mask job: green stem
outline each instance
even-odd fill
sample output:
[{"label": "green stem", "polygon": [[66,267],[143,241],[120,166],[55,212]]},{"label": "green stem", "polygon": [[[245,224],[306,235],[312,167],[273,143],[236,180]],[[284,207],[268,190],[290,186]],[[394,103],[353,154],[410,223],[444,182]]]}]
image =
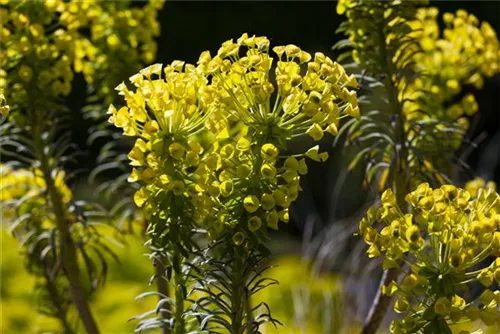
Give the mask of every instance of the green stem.
[{"label": "green stem", "polygon": [[[161,257],[158,261],[157,259],[156,271],[157,277],[156,276],[157,284],[157,292],[170,298],[169,293],[170,293],[168,283],[165,277],[165,266]],[[159,314],[162,320],[167,320],[171,317],[168,311],[170,310],[170,303],[164,303],[162,307],[167,311],[161,311]],[[170,334],[170,328],[166,324],[162,326],[161,331],[162,334]],[[162,298],[160,295],[160,301]]]},{"label": "green stem", "polygon": [[244,302],[245,309],[244,309],[246,317],[246,332],[249,334],[253,333],[252,332],[253,320],[253,315],[251,310],[252,308],[251,302],[250,295],[247,293],[245,297],[245,304]]},{"label": "green stem", "polygon": [[[386,38],[384,30],[384,22],[378,23],[379,51],[379,55],[381,62],[383,74],[385,75],[383,83],[388,95],[389,107],[391,112],[396,118],[395,134],[396,154],[395,168],[393,171],[393,190],[395,194],[397,203],[403,212],[408,212],[408,207],[405,201],[405,197],[408,192],[409,187],[408,180],[407,161],[406,132],[404,126],[404,122],[405,118],[398,97],[398,91],[393,79],[394,74],[396,73],[394,64],[390,61],[391,57],[388,55],[385,42]],[[388,284],[392,281],[397,281],[398,275],[397,268],[385,270],[382,276],[378,290],[362,329],[362,334],[374,334],[378,329],[391,303],[392,297],[382,294],[381,287]]]},{"label": "green stem", "polygon": [[243,294],[244,280],[243,273],[244,267],[243,258],[238,249],[235,249],[234,256],[234,264],[232,276],[232,281],[231,312],[231,316],[232,334],[239,334],[243,332],[243,328],[242,324],[243,320],[243,310],[244,306],[243,299],[244,295]]},{"label": "green stem", "polygon": [[46,288],[49,294],[49,298],[51,299],[53,305],[55,306],[56,310],[55,316],[57,317],[61,324],[63,328],[65,334],[71,334],[76,332],[72,328],[68,322],[67,313],[62,304],[63,303],[61,299],[60,293],[57,289],[54,279],[49,276],[51,275],[47,273],[47,269],[44,270],[44,275],[46,282]]},{"label": "green stem", "polygon": [[174,244],[173,259],[174,282],[175,290],[175,305],[174,324],[174,328],[173,332],[176,334],[185,334],[185,325],[183,316],[184,312],[184,279],[182,271],[182,258],[178,246]]},{"label": "green stem", "polygon": [[55,185],[49,160],[50,158],[47,153],[46,147],[42,139],[43,122],[36,122],[33,125],[34,144],[35,154],[40,164],[40,169],[46,184],[48,199],[52,206],[55,219],[56,227],[60,237],[60,249],[61,263],[69,283],[69,293],[72,301],[88,334],[95,334],[99,333],[98,327],[91,311],[84,286],[81,280],[76,248],[71,236],[70,227],[69,223],[66,219],[64,204],[60,194]]}]

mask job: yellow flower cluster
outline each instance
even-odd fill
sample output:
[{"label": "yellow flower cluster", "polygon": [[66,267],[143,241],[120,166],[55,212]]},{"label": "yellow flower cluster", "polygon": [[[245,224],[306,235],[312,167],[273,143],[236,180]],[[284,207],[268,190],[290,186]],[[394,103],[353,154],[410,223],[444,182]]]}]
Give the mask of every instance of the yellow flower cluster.
[{"label": "yellow flower cluster", "polygon": [[406,48],[400,52],[413,53],[414,69],[421,74],[416,80],[403,84],[408,86],[405,90],[401,90],[401,100],[408,100],[403,109],[409,118],[435,118],[447,121],[453,121],[458,120],[466,128],[468,124],[466,118],[460,118],[464,115],[472,115],[477,111],[478,107],[473,94],[467,94],[457,103],[450,105],[445,103],[451,101],[460,92],[463,85],[470,84],[478,88],[483,86],[484,77],[491,77],[500,71],[500,45],[494,30],[487,22],[480,22],[474,15],[460,9],[455,14],[445,13],[443,17],[445,28],[441,33],[438,22],[438,8],[431,7],[419,9],[414,20],[409,22],[414,37],[418,39],[420,52],[414,53],[416,48]]},{"label": "yellow flower cluster", "polygon": [[[266,37],[252,37],[244,34],[234,43],[232,39],[223,43],[216,56],[212,58],[208,50],[200,55],[199,68],[213,78],[212,86],[218,108],[230,113],[229,121],[241,122],[252,128],[266,128],[267,132],[260,135],[272,140],[299,134],[305,132],[317,141],[321,139],[325,131],[336,134],[340,115],[359,117],[359,110],[356,92],[350,88],[357,87],[356,77],[347,75],[343,67],[321,53],[316,53],[313,58],[310,54],[291,44],[284,46],[276,46],[272,50],[277,56],[275,73],[276,83],[271,82],[271,69],[275,60],[269,52],[270,42]],[[276,97],[272,98],[274,92]]]},{"label": "yellow flower cluster", "polygon": [[472,197],[477,197],[478,194],[480,189],[482,189],[489,190],[487,189],[495,190],[497,189],[496,184],[495,182],[491,181],[486,182],[483,178],[478,177],[466,183],[464,187],[466,191],[470,193]]},{"label": "yellow flower cluster", "polygon": [[[347,19],[340,27],[340,31],[344,31],[348,36],[349,45],[353,47],[352,53],[350,55],[354,61],[361,64],[371,75],[376,74],[387,73],[388,68],[392,56],[400,47],[401,36],[410,33],[404,29],[400,24],[412,20],[418,7],[427,3],[427,1],[415,0],[399,1],[401,0],[375,1],[340,0],[337,4],[337,13],[341,15],[346,15]],[[380,45],[386,43],[385,51]],[[406,43],[411,40],[405,38]]]},{"label": "yellow flower cluster", "polygon": [[[410,213],[406,214],[397,206],[395,197],[391,190],[386,190],[382,196],[382,204],[379,209],[371,208],[360,223],[360,233],[369,246],[368,257],[376,257],[383,254],[384,259],[383,264],[384,268],[400,268],[404,275],[400,283],[393,281],[387,286],[383,287],[383,293],[397,296],[395,311],[406,315],[402,321],[394,320],[390,328],[393,333],[417,332],[425,329],[429,332],[451,333],[448,326],[458,323],[480,319],[488,326],[498,324],[500,299],[500,291],[493,286],[494,282],[500,283],[500,196],[492,189],[470,185],[469,189],[477,189],[475,198],[469,192],[451,185],[445,185],[432,190],[426,182],[418,186],[416,190],[406,196],[406,200],[411,208]],[[487,289],[477,298],[473,300],[467,290],[475,282],[479,282]]]},{"label": "yellow flower cluster", "polygon": [[[2,48],[0,54],[0,89],[5,89],[11,107],[22,109],[30,104],[42,108],[54,108],[51,104],[58,98],[69,94],[74,73],[82,73],[88,83],[98,87],[101,97],[108,97],[110,92],[108,86],[116,86],[121,71],[133,71],[142,64],[152,61],[156,48],[153,38],[159,33],[159,27],[155,19],[157,9],[163,5],[161,1],[149,1],[143,8],[132,6],[130,2],[86,1],[69,1],[53,0],[33,1],[1,0],[2,25],[1,30]],[[27,100],[27,92],[41,91],[41,96],[47,96],[51,98],[43,101]]]},{"label": "yellow flower cluster", "polygon": [[[339,14],[345,14],[349,19],[342,24],[340,29],[348,36],[348,41],[343,41],[339,44],[352,47],[352,51],[348,55],[373,77],[380,78],[389,95],[395,95],[386,110],[393,114],[399,114],[404,121],[404,139],[407,147],[411,148],[408,153],[407,164],[417,183],[422,180],[421,174],[431,176],[442,183],[443,174],[449,167],[450,155],[461,146],[465,132],[469,125],[468,117],[478,111],[478,104],[473,94],[459,95],[464,85],[472,85],[479,89],[486,77],[490,77],[499,72],[500,56],[500,45],[494,30],[488,23],[479,21],[475,16],[459,9],[455,14],[446,13],[442,16],[445,28],[440,30],[438,10],[433,7],[420,7],[426,5],[428,1],[369,1],[343,0],[338,3],[337,10]],[[380,159],[387,163],[391,161],[392,152],[386,150],[385,156]],[[381,180],[385,180],[390,170],[386,169]],[[394,87],[398,91],[393,94],[389,93]]]},{"label": "yellow flower cluster", "polygon": [[[17,221],[22,221],[37,225],[38,228],[47,229],[54,227],[54,217],[52,217],[47,207],[47,203],[45,197],[46,185],[40,170],[35,170],[34,172],[24,169],[13,168],[7,165],[0,164],[0,177],[2,181],[0,185],[0,201],[2,209],[2,216],[5,222],[10,223]],[[63,171],[59,171],[54,178],[55,185],[61,196],[62,200],[66,203],[70,202],[72,198],[72,193],[64,181],[65,175]]]},{"label": "yellow flower cluster", "polygon": [[348,76],[342,67],[321,53],[312,56],[294,45],[273,48],[278,57],[275,70],[276,82],[271,81],[273,58],[269,53],[270,44],[268,38],[243,35],[235,42],[231,40],[223,43],[216,56],[212,57],[209,52],[201,53],[197,67],[178,60],[163,68],[160,64],[151,65],[129,79],[136,88],[130,89],[123,83],[116,88],[125,99],[128,106],[116,109],[112,104],[109,109],[110,122],[123,129],[125,135],[138,137],[129,156],[133,170],[128,181],[141,182],[144,186],[134,195],[135,202],[150,214],[157,215],[170,222],[189,220],[207,229],[210,236],[214,237],[230,229],[235,243],[240,245],[248,235],[263,235],[261,227],[266,226],[276,229],[279,221],[288,222],[288,206],[298,197],[300,176],[308,172],[305,157],[324,162],[329,156],[326,152],[320,153],[317,145],[300,154],[290,155],[285,152],[287,142],[294,137],[306,134],[318,142],[326,132],[336,133],[339,120],[343,115],[357,117],[359,113],[355,90],[356,82],[353,76]]},{"label": "yellow flower cluster", "polygon": [[6,119],[9,114],[10,110],[10,106],[8,105],[4,94],[3,91],[0,90],[0,114],[2,118],[0,120]]}]

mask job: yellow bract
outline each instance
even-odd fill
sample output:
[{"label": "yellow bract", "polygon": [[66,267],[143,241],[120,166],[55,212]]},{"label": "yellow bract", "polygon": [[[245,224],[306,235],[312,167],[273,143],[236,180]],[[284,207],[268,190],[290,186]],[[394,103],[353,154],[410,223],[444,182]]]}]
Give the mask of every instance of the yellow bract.
[{"label": "yellow bract", "polygon": [[[445,185],[434,190],[426,183],[421,184],[405,198],[411,208],[410,213],[404,215],[395,202],[394,196],[390,190],[386,191],[382,197],[382,206],[378,209],[371,209],[360,223],[360,233],[369,246],[368,253],[369,257],[384,256],[384,269],[395,267],[407,268],[401,283],[393,282],[382,290],[387,294],[397,294],[400,298],[394,307],[397,312],[406,313],[422,325],[432,320],[422,318],[421,314],[431,306],[437,318],[433,321],[445,321],[450,324],[476,319],[472,315],[478,311],[483,322],[490,327],[499,320],[498,299],[489,297],[498,295],[499,291],[486,289],[478,299],[472,299],[462,292],[466,291],[472,282],[480,282],[485,288],[490,288],[495,281],[499,282],[500,276],[497,272],[500,268],[500,195],[490,188],[484,188],[484,181],[475,180],[465,187],[474,190],[473,194],[451,185]],[[402,322],[394,321],[392,327],[394,332],[407,332],[413,329],[413,325],[406,328]],[[412,309],[407,306],[407,300],[413,302]]]},{"label": "yellow bract", "polygon": [[[301,133],[314,126],[311,136],[316,140],[320,140],[324,131],[338,125],[340,113],[359,117],[359,111],[355,91],[350,89],[358,87],[354,76],[348,76],[342,66],[320,53],[316,53],[312,62],[312,56],[295,45],[278,46],[271,49],[278,56],[277,60],[269,53],[270,43],[266,37],[257,37],[244,34],[235,42],[232,40],[226,41],[213,58],[207,51],[200,56],[198,63],[200,69],[212,77],[214,92],[218,107],[234,116],[226,121],[242,122],[251,127],[267,126],[270,131],[270,137],[281,136],[287,137],[292,134]],[[275,85],[271,79],[271,72],[274,62],[276,66],[275,73],[276,81]],[[277,97],[272,101],[272,94],[276,91]]]},{"label": "yellow bract", "polygon": [[0,114],[2,117],[2,119],[4,119],[9,115],[10,107],[7,103],[6,99],[3,93],[4,92],[0,90]]},{"label": "yellow bract", "polygon": [[[435,7],[419,9],[415,19],[409,23],[413,30],[413,36],[418,39],[424,51],[413,54],[415,69],[423,74],[420,78],[410,82],[401,84],[409,86],[403,92],[401,99],[410,99],[414,102],[405,103],[405,111],[410,118],[418,117],[422,118],[434,117],[445,120],[456,120],[465,114],[470,115],[477,111],[477,105],[473,95],[468,94],[458,103],[444,108],[444,102],[449,101],[460,92],[462,85],[470,84],[480,88],[483,83],[484,77],[490,77],[499,72],[500,56],[500,45],[494,30],[487,22],[480,23],[476,17],[460,9],[455,14],[445,13],[443,17],[446,27],[441,33],[438,23],[438,11]],[[403,51],[409,54],[414,53],[414,49],[408,48]],[[431,113],[427,116],[421,113],[422,109]],[[432,105],[422,105],[423,100],[425,104],[433,100]]]},{"label": "yellow bract", "polygon": [[[315,140],[320,140],[326,131],[336,134],[340,116],[345,115],[359,116],[359,110],[355,90],[357,84],[354,76],[348,76],[342,66],[320,53],[313,56],[294,45],[279,46],[272,49],[278,58],[269,53],[270,43],[266,37],[257,37],[244,34],[235,42],[230,40],[223,43],[216,56],[212,57],[208,51],[201,53],[197,66],[176,60],[169,65],[153,64],[130,77],[130,86],[123,83],[115,88],[125,98],[126,106],[118,109],[111,105],[108,111],[110,122],[123,130],[125,135],[136,137],[135,145],[128,155],[134,168],[129,181],[144,184],[134,197],[136,204],[143,207],[148,214],[162,216],[167,221],[192,221],[207,229],[213,238],[230,229],[235,243],[243,243],[249,233],[265,236],[261,223],[276,230],[278,221],[289,222],[288,207],[297,198],[300,190],[300,175],[308,173],[304,157],[323,162],[329,157],[327,152],[319,153],[319,146],[291,157],[286,152],[287,143],[296,136],[308,134]],[[276,81],[271,80],[274,63]]]},{"label": "yellow bract", "polygon": [[[22,225],[17,224],[14,233],[23,233],[31,228],[44,229],[48,230],[55,227],[53,214],[51,212],[45,196],[46,188],[46,184],[42,174],[39,170],[31,171],[26,169],[14,168],[0,163],[0,202],[2,209],[1,213],[4,220],[7,225],[16,221],[22,218],[26,225]],[[56,175],[54,179],[55,186],[65,204],[69,203],[72,199],[72,193],[64,181],[65,175],[63,171],[59,171]]]},{"label": "yellow bract", "polygon": [[[113,99],[112,88],[123,75],[123,71],[133,71],[146,63],[150,63],[156,51],[156,43],[154,39],[159,33],[159,23],[155,20],[157,11],[162,5],[162,1],[150,1],[138,7],[127,4],[91,0],[87,1],[51,1],[9,0],[2,3],[1,58],[0,89],[5,89],[9,101],[18,109],[23,110],[32,102],[27,99],[28,93],[52,102],[70,93],[74,73],[82,73],[87,83],[97,89],[97,94],[108,101]],[[81,32],[89,29],[90,35]],[[48,108],[54,108],[50,103]],[[38,90],[39,94],[33,91]]]}]

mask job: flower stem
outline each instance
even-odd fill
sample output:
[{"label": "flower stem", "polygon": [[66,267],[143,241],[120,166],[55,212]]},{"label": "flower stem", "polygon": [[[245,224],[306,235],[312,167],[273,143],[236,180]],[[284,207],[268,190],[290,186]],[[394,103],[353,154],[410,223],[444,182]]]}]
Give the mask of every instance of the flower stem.
[{"label": "flower stem", "polygon": [[[162,295],[169,297],[169,288],[168,283],[164,276],[165,276],[165,266],[161,258],[156,261],[156,269],[157,291]],[[167,311],[160,311],[159,317],[163,320],[167,320],[171,317],[168,311],[170,310],[170,303],[164,303],[162,307]],[[170,334],[170,328],[165,323],[161,329],[161,334]],[[162,298],[160,295],[160,300]]]},{"label": "flower stem", "polygon": [[57,289],[56,283],[54,278],[49,274],[47,269],[44,269],[44,275],[46,282],[46,288],[49,294],[49,297],[56,309],[55,315],[58,319],[60,323],[63,328],[65,334],[71,334],[75,332],[69,323],[67,316],[67,312],[63,305],[63,301],[59,291]]},{"label": "flower stem", "polygon": [[243,300],[244,296],[243,292],[243,288],[245,284],[244,279],[244,266],[242,254],[241,255],[237,247],[234,252],[234,264],[232,276],[231,315],[232,334],[241,334],[243,331],[243,325],[242,327],[244,306]]},{"label": "flower stem", "polygon": [[39,166],[46,184],[48,200],[52,206],[55,219],[56,227],[60,237],[60,252],[62,266],[69,283],[69,291],[71,299],[76,308],[80,318],[88,334],[95,334],[99,333],[98,327],[90,308],[86,292],[80,277],[80,269],[78,265],[78,258],[76,248],[71,236],[70,227],[69,223],[66,219],[64,205],[62,198],[55,185],[52,173],[49,156],[42,138],[42,130],[43,122],[36,122],[33,125],[34,144],[35,154],[41,166]]},{"label": "flower stem", "polygon": [[175,301],[174,328],[173,332],[176,334],[185,334],[185,325],[183,316],[184,312],[184,281],[182,269],[182,259],[178,245],[174,244],[173,259],[174,282],[175,290]]},{"label": "flower stem", "polygon": [[[408,191],[407,161],[406,134],[404,127],[404,116],[401,105],[398,99],[398,91],[393,79],[395,72],[394,64],[389,60],[393,58],[387,53],[386,44],[386,38],[384,30],[384,26],[385,22],[378,23],[378,37],[379,55],[384,75],[384,79],[383,83],[388,95],[389,107],[392,114],[396,117],[395,136],[396,162],[393,178],[393,188],[398,206],[405,212],[407,212],[407,205],[404,199]],[[382,294],[381,289],[383,285],[388,285],[392,280],[396,281],[398,277],[398,273],[397,269],[393,268],[384,271],[380,283],[378,290],[362,329],[362,334],[374,334],[379,327],[391,303],[392,297]]]}]

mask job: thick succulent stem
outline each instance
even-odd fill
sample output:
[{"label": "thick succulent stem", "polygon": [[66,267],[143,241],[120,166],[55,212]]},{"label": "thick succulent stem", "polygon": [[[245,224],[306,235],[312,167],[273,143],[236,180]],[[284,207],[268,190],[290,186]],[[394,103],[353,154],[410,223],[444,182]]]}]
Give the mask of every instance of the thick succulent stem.
[{"label": "thick succulent stem", "polygon": [[[383,71],[384,78],[383,83],[388,96],[389,106],[391,113],[395,119],[395,145],[396,155],[394,173],[392,177],[393,183],[393,188],[398,206],[404,211],[406,211],[407,205],[404,199],[409,189],[407,169],[407,159],[406,134],[404,126],[405,117],[402,110],[402,107],[398,99],[398,91],[393,79],[396,72],[394,64],[391,62],[392,56],[387,54],[386,43],[386,38],[384,30],[384,21],[378,26],[379,50],[379,56]],[[362,330],[362,334],[374,334],[378,329],[391,303],[392,297],[382,294],[381,287],[398,278],[398,270],[393,268],[393,269],[384,270],[377,293],[373,301]]]},{"label": "thick succulent stem", "polygon": [[69,223],[66,219],[64,204],[61,196],[55,185],[50,164],[50,157],[42,139],[42,127],[41,123],[33,124],[35,153],[41,166],[39,166],[46,184],[48,200],[52,207],[57,230],[60,238],[60,254],[62,267],[69,283],[69,291],[70,297],[88,334],[95,334],[99,333],[97,324],[92,314],[85,289],[81,279],[76,248],[71,236],[70,227]]}]

